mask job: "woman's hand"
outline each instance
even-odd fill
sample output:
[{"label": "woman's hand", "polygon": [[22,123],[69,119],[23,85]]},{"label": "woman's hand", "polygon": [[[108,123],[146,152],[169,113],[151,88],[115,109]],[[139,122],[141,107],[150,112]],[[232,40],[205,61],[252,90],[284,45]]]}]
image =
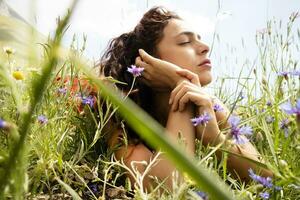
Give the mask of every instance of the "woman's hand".
[{"label": "woman's hand", "polygon": [[145,52],[144,50],[140,49],[139,52],[140,56],[137,57],[135,61],[135,65],[139,67],[143,67],[144,69],[142,76],[142,80],[149,86],[156,89],[163,90],[170,90],[174,88],[179,83],[184,80],[184,77],[183,77],[176,73],[176,71],[181,69],[180,67],[176,65],[171,63],[154,57]]},{"label": "woman's hand", "polygon": [[212,102],[210,96],[202,90],[199,80],[198,75],[188,70],[184,69],[181,69],[176,71],[177,74],[186,79],[176,86],[176,87],[171,93],[169,101],[169,104],[173,104],[172,105],[171,109],[174,111],[178,111],[176,110],[182,111],[184,110],[187,103],[191,102],[200,107],[207,107],[212,108]]}]

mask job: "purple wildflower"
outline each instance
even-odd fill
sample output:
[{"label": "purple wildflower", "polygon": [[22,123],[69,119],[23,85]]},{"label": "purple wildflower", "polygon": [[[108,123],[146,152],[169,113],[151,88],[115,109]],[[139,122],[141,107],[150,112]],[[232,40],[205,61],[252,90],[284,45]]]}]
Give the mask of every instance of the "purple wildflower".
[{"label": "purple wildflower", "polygon": [[92,192],[96,195],[99,194],[100,190],[99,192],[98,184],[96,183],[89,183],[88,186]]},{"label": "purple wildflower", "polygon": [[47,117],[43,115],[39,115],[38,118],[38,122],[43,125],[48,123],[48,121]]},{"label": "purple wildflower", "polygon": [[240,118],[237,116],[231,115],[228,120],[231,126],[231,131],[230,133],[233,138],[234,142],[234,143],[239,144],[243,144],[249,141],[248,140],[248,139],[244,137],[241,136],[244,135],[251,135],[252,133],[252,128],[249,126],[238,127],[238,126],[240,122]]},{"label": "purple wildflower", "polygon": [[293,107],[290,101],[287,102],[281,105],[281,109],[285,111],[286,113],[290,115],[295,114],[300,117],[300,98],[298,99],[297,100],[296,105],[297,106]]},{"label": "purple wildflower", "polygon": [[100,195],[99,184],[98,186],[97,182],[90,182],[87,184],[88,188],[85,188],[84,192],[83,190],[83,196],[84,198],[82,199],[91,199],[89,198],[93,195],[98,196]]},{"label": "purple wildflower", "polygon": [[279,126],[280,124],[280,129],[282,129],[284,131],[285,137],[288,137],[288,133],[289,129],[288,124],[289,126],[289,120],[288,119],[284,119],[280,122]]},{"label": "purple wildflower", "polygon": [[267,192],[262,192],[258,195],[263,199],[269,199],[270,198],[270,194]]},{"label": "purple wildflower", "polygon": [[266,116],[266,118],[265,119],[268,124],[270,124],[275,121],[275,118],[272,116]]},{"label": "purple wildflower", "polygon": [[270,177],[263,177],[258,175],[254,173],[254,172],[251,168],[247,171],[249,172],[249,176],[255,181],[263,185],[264,187],[271,188],[273,187],[272,178]]},{"label": "purple wildflower", "polygon": [[216,112],[223,111],[224,110],[222,106],[218,104],[214,104],[213,107],[214,111]]},{"label": "purple wildflower", "polygon": [[209,200],[209,199],[208,195],[204,192],[200,191],[196,191],[196,194],[199,196],[204,200]]},{"label": "purple wildflower", "polygon": [[300,76],[300,70],[297,70],[290,72],[290,75],[296,76]]},{"label": "purple wildflower", "polygon": [[282,190],[282,187],[278,186],[273,187],[276,188],[274,189],[278,191]]},{"label": "purple wildflower", "polygon": [[238,94],[240,95],[237,97],[241,100],[245,98],[245,96],[242,91]]},{"label": "purple wildflower", "polygon": [[89,97],[82,97],[82,104],[90,106],[92,108],[94,104],[94,98],[91,96],[87,96]]},{"label": "purple wildflower", "polygon": [[141,76],[142,71],[143,73],[144,68],[138,67],[134,66],[136,65],[131,65],[131,69],[129,66],[127,69],[128,73],[129,72],[135,77]]},{"label": "purple wildflower", "polygon": [[57,92],[64,95],[67,93],[67,88],[63,87],[65,88],[59,88],[58,87]]},{"label": "purple wildflower", "polygon": [[283,76],[285,78],[289,77],[288,76],[288,75],[295,76],[300,76],[300,70],[296,70],[288,72],[286,71],[282,71],[277,73],[278,76]]},{"label": "purple wildflower", "polygon": [[287,78],[289,74],[289,72],[283,71],[277,73],[278,76],[283,76],[281,77]]},{"label": "purple wildflower", "polygon": [[5,128],[7,123],[3,120],[1,118],[0,121],[0,129],[4,129]]},{"label": "purple wildflower", "polygon": [[197,117],[191,119],[192,122],[194,126],[196,126],[200,124],[202,125],[206,125],[211,118],[211,117],[208,113],[204,112],[205,113]]},{"label": "purple wildflower", "polygon": [[273,106],[272,105],[272,102],[271,101],[267,101],[266,105],[269,107]]}]

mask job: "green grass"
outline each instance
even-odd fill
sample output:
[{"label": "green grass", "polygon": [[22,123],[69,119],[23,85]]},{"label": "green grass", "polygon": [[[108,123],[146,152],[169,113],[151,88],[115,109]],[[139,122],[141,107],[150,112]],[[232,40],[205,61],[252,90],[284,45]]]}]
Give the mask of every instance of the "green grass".
[{"label": "green grass", "polygon": [[[226,155],[219,163],[213,153],[216,149],[202,146],[198,140],[197,145],[197,160],[185,157],[179,149],[173,147],[164,136],[162,127],[129,100],[124,101],[118,92],[105,86],[102,80],[93,75],[92,65],[82,55],[83,46],[76,49],[72,43],[69,51],[60,47],[60,41],[72,11],[59,23],[54,40],[37,43],[38,49],[28,41],[40,40],[37,33],[26,41],[16,41],[14,37],[24,30],[24,26],[12,20],[10,24],[0,23],[1,29],[9,33],[7,38],[1,38],[0,47],[11,46],[17,51],[11,55],[1,50],[0,55],[0,118],[8,123],[6,130],[0,128],[0,198],[24,199],[45,197],[67,199],[107,199],[112,198],[127,199],[201,199],[194,191],[204,191],[210,194],[210,199],[260,199],[259,193],[267,191],[271,194],[270,199],[297,199],[300,195],[300,132],[299,117],[288,115],[281,110],[280,105],[288,100],[294,102],[300,98],[300,76],[290,76],[286,77],[276,75],[278,72],[299,70],[299,53],[300,31],[293,26],[296,19],[292,17],[286,25],[271,20],[266,26],[268,31],[256,34],[258,59],[251,62],[249,73],[245,78],[242,73],[237,77],[221,77],[214,85],[214,94],[222,99],[228,106],[242,117],[243,123],[251,125],[254,131],[251,141],[262,154],[267,166],[275,173],[274,184],[281,187],[281,190],[268,189],[254,182],[246,185],[233,178],[226,168]],[[177,183],[175,175],[173,191],[168,191],[158,179],[158,185],[153,192],[145,193],[141,180],[132,188],[124,173],[130,170],[120,161],[116,161],[104,141],[110,132],[104,127],[116,109],[141,136],[155,147],[161,148],[186,176],[184,185]],[[77,96],[69,89],[71,82],[78,76],[84,76],[98,88],[97,108],[108,107],[106,110],[84,106],[78,111],[80,103]],[[287,138],[280,126],[280,122],[287,117],[289,121]],[[24,80],[16,80],[11,74],[18,69],[24,76]],[[38,122],[39,115],[45,115],[49,121],[44,124]],[[238,86],[233,89],[223,85],[233,82]],[[59,93],[57,89],[67,87],[66,95]],[[70,82],[64,83],[64,79],[57,80],[57,77],[70,77]],[[83,86],[76,91],[88,96]],[[130,171],[138,180],[144,175]],[[239,97],[241,91],[245,97],[243,99]],[[273,116],[273,122],[267,121]],[[218,147],[225,152],[225,147]],[[270,101],[272,105],[266,105]]]}]

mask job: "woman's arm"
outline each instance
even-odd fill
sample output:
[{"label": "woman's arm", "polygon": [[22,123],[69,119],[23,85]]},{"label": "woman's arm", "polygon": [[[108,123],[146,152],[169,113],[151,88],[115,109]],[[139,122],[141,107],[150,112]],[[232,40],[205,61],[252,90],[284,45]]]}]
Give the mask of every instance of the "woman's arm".
[{"label": "woman's arm", "polygon": [[[200,84],[197,83],[198,77],[197,75],[187,70],[180,70],[182,71],[178,74],[185,75],[185,77],[191,81],[184,81],[179,84],[172,92],[170,98],[170,102],[172,106],[173,111],[179,110],[184,110],[185,104],[191,102],[195,104],[197,108],[198,115],[201,115],[205,113],[211,117],[205,124],[201,124],[196,126],[196,137],[202,141],[206,145],[216,146],[221,143],[223,143],[229,146],[229,151],[236,154],[249,158],[256,161],[260,161],[259,159],[260,155],[255,148],[250,142],[242,145],[238,145],[226,139],[225,135],[220,132],[220,128],[218,124],[218,120],[223,121],[222,127],[229,127],[228,123],[226,123],[226,113],[228,113],[228,109],[226,107],[224,113],[220,113],[216,115],[213,108],[213,103],[211,100],[211,96],[205,93],[201,88]],[[254,163],[250,161],[234,155],[230,154],[228,158],[228,165],[232,172],[237,173],[240,178],[248,182],[249,178],[248,170],[251,168],[261,172],[262,176],[271,176],[272,174],[270,171],[260,168]],[[217,151],[218,158],[222,157],[222,151]]]},{"label": "woman's arm", "polygon": [[[192,156],[194,155],[195,141],[195,129],[190,122],[190,119],[193,115],[192,111],[194,110],[190,104],[184,112],[177,112],[170,111],[168,117],[166,128],[167,132],[166,132],[172,141],[177,144],[183,146],[184,151]],[[158,156],[157,162],[151,169],[145,177],[143,184],[144,184],[144,187],[150,190],[152,186],[155,183],[151,177],[151,176],[155,176],[162,180],[166,180],[166,186],[171,189],[172,187],[172,174],[176,169],[173,163],[170,162],[164,155],[163,153]],[[142,144],[137,145],[121,146],[115,153],[117,159],[123,159],[126,166],[132,169],[131,166],[132,162],[141,161],[146,161],[148,164],[158,153],[152,153],[146,146]],[[135,164],[135,166],[140,173],[144,173],[147,166],[140,164]],[[110,146],[113,146],[117,144],[117,139],[111,139],[115,141],[110,143]],[[128,176],[133,184],[135,181],[134,177],[130,175]],[[181,174],[179,178],[181,181]],[[120,129],[118,134],[120,135]]]},{"label": "woman's arm", "polygon": [[[217,119],[213,109],[213,104],[207,107],[198,107],[199,114],[204,112],[208,113],[212,117],[205,126],[198,125],[196,128],[196,138],[203,138],[203,143],[206,145],[216,146],[217,145],[223,143],[229,152],[232,152],[232,154],[229,153],[227,163],[229,170],[234,174],[232,175],[237,176],[242,180],[248,182],[250,179],[248,170],[251,168],[259,173],[263,176],[272,176],[272,173],[268,170],[261,168],[254,163],[244,158],[240,157],[241,156],[255,160],[253,161],[264,162],[259,158],[261,157],[259,153],[253,145],[249,142],[242,144],[236,144],[226,138],[226,136],[220,132]],[[219,149],[216,153],[218,159],[221,159],[224,153]],[[235,154],[240,155],[240,156],[233,155]]]}]

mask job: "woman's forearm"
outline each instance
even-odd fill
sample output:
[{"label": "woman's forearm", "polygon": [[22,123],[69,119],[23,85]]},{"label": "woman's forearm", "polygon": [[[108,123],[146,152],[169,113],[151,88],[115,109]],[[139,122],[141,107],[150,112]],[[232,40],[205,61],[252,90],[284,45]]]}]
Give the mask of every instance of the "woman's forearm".
[{"label": "woman's forearm", "polygon": [[[175,111],[177,112],[170,111],[168,117],[166,128],[168,136],[170,137],[172,141],[182,147],[183,151],[186,151],[189,155],[193,156],[195,152],[195,129],[190,122],[192,115],[193,110],[191,104],[183,112]],[[171,189],[173,181],[172,178],[172,173],[176,170],[176,166],[167,159],[164,154],[160,154],[158,158],[159,162],[153,167],[149,173],[149,175],[153,175],[162,178],[166,178],[166,185]],[[180,174],[178,175],[179,181],[182,180],[182,176]]]},{"label": "woman's forearm", "polygon": [[192,155],[194,154],[195,150],[195,129],[192,125],[191,121],[190,120],[193,116],[193,109],[192,105],[188,105],[186,109],[183,112],[175,111],[170,110],[166,126],[166,129],[173,140],[174,142],[184,146],[184,149]]},{"label": "woman's forearm", "polygon": [[[249,142],[245,144],[241,145],[234,144],[234,143],[227,139],[225,135],[221,133],[218,124],[217,119],[212,109],[213,108],[199,108],[199,113],[207,112],[211,117],[206,126],[197,126],[196,131],[197,131],[196,135],[198,139],[202,140],[203,144],[206,145],[215,146],[222,143],[227,147],[229,152],[232,152],[232,154],[229,153],[227,163],[228,167],[233,174],[238,175],[242,180],[247,181],[249,180],[248,170],[251,168],[259,172],[260,171],[263,176],[270,176],[273,174],[266,169],[260,168],[253,162],[242,157],[250,158],[252,160],[261,162],[259,159],[260,155],[254,146]],[[216,153],[219,160],[222,159],[223,152],[219,149]],[[241,155],[239,156],[233,154],[235,154]],[[230,125],[226,125],[227,127]]]}]

